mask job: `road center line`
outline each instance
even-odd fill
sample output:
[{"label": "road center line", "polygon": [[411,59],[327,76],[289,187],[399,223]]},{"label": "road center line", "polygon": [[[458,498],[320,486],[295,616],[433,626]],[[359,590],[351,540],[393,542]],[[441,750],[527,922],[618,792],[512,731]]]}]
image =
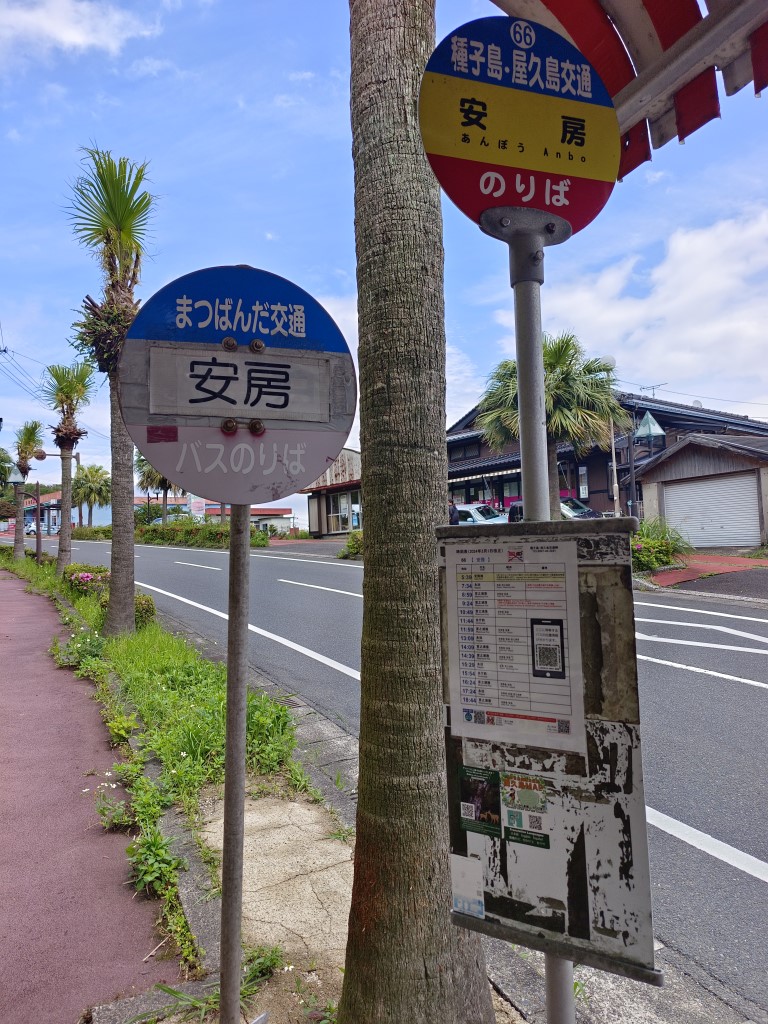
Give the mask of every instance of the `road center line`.
[{"label": "road center line", "polygon": [[192,563],[181,561],[175,561],[174,564],[196,567],[207,569],[214,571],[223,571],[223,567],[217,567],[196,563]]},{"label": "road center line", "polygon": [[[248,629],[266,638],[291,649],[357,680],[360,680],[360,673],[349,667],[293,642],[285,638],[262,629],[249,623]],[[184,597],[141,582],[136,580],[136,585],[149,590],[207,612],[217,617],[228,620],[227,614]]]},{"label": "road center line", "polygon": [[751,648],[729,645],[702,642],[668,638],[644,634],[637,631],[635,635],[637,639],[660,643],[715,649],[728,651],[750,653],[756,653],[764,655],[768,655],[768,649]]},{"label": "road center line", "polygon": [[350,592],[338,589],[309,584],[297,581],[282,579],[278,579],[278,582],[281,582],[304,587],[351,596],[362,599],[362,595],[354,592]]},{"label": "road center line", "polygon": [[735,619],[752,622],[768,624],[768,619],[712,611],[674,605],[659,604],[652,602],[635,601],[634,604],[638,606],[668,610]]},{"label": "road center line", "polygon": [[726,626],[713,623],[698,623],[682,621],[650,619],[636,617],[635,622],[652,623],[673,626],[681,626],[693,629],[702,629],[718,631],[763,643],[768,643],[768,637],[762,636],[739,630]]},{"label": "road center line", "polygon": [[251,552],[250,557],[260,559],[287,560],[295,563],[300,562],[307,564],[313,564],[328,565],[362,569],[364,565],[351,561],[343,560],[329,561],[313,558],[270,555],[263,555]]},{"label": "road center line", "polygon": [[768,689],[768,683],[761,682],[722,673],[711,670],[689,665],[682,664],[638,654],[636,658],[640,661],[645,661],[664,666],[698,673],[711,676],[729,681],[733,681],[761,688]]},{"label": "road center line", "polygon": [[768,882],[768,864],[758,859],[647,806],[646,807],[647,821],[657,828],[718,859],[764,882]]}]

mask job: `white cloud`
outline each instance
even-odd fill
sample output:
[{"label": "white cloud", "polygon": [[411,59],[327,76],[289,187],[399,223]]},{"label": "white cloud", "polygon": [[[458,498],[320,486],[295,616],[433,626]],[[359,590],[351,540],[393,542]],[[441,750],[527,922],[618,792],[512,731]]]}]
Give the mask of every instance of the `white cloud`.
[{"label": "white cloud", "polygon": [[128,69],[128,76],[135,78],[144,78],[149,77],[156,78],[164,74],[171,74],[179,77],[183,74],[171,60],[149,57],[145,57],[132,62]]},{"label": "white cloud", "polygon": [[313,80],[316,76],[314,72],[308,71],[298,71],[296,72],[292,72],[288,74],[288,80],[293,82]]},{"label": "white cloud", "polygon": [[81,52],[90,49],[99,49],[116,56],[127,41],[133,38],[150,36],[157,33],[158,25],[150,25],[126,9],[100,0],[6,0],[0,8],[0,54],[33,57],[44,55],[53,50]]},{"label": "white cloud", "polygon": [[476,404],[485,388],[485,380],[481,378],[477,367],[470,357],[456,346],[449,343],[446,350],[446,371],[447,385],[446,408],[446,425],[450,426],[464,415]]},{"label": "white cloud", "polygon": [[[768,321],[768,206],[738,218],[724,219],[702,228],[682,228],[672,232],[661,260],[649,268],[638,253],[626,256],[623,261],[594,273],[581,273],[542,289],[543,322],[546,331],[573,330],[590,354],[615,356],[618,376],[630,390],[664,381],[671,393],[711,396],[706,405],[750,415],[768,415],[768,407],[751,409],[744,402],[760,402],[768,393],[768,363],[765,359],[765,326]],[[508,308],[495,311],[496,322],[514,331],[514,314]],[[514,334],[503,336],[499,344],[504,355],[514,355]]]}]

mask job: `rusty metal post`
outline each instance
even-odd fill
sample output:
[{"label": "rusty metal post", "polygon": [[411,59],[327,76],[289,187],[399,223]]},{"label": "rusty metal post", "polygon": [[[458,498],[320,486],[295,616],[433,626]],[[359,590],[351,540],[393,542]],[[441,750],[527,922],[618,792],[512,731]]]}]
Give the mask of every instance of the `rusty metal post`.
[{"label": "rusty metal post", "polygon": [[224,809],[224,841],[222,871],[221,947],[220,981],[221,985],[220,1024],[240,1024],[241,940],[246,733],[248,613],[249,605],[250,506],[236,504],[231,507],[229,568],[226,737]]}]

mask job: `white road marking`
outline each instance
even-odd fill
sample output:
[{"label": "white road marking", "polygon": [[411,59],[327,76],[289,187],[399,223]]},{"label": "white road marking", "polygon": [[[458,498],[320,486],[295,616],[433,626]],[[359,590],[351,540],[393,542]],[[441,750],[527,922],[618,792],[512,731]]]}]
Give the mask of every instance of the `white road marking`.
[{"label": "white road marking", "polygon": [[345,560],[327,561],[314,558],[268,555],[263,555],[251,552],[250,557],[255,558],[282,560],[287,560],[293,562],[302,562],[310,564],[320,564],[349,567],[362,569],[363,565],[353,561]]},{"label": "white road marking", "polygon": [[712,611],[674,605],[657,604],[652,602],[635,601],[635,606],[640,606],[692,613],[697,614],[735,619],[768,624],[768,619]]},{"label": "white road marking", "polygon": [[754,653],[768,655],[768,649],[749,648],[736,646],[667,638],[643,634],[637,631],[635,635],[637,639],[653,642],[714,649],[737,652]]},{"label": "white road marking", "polygon": [[196,563],[192,563],[181,561],[175,561],[174,564],[184,565],[193,567],[197,567],[206,569],[210,569],[214,571],[223,571],[222,567],[217,567]]},{"label": "white road marking", "polygon": [[351,596],[362,599],[362,595],[354,592],[350,592],[338,589],[309,584],[297,581],[282,579],[278,579],[278,582],[288,583],[294,585],[336,593]]},{"label": "white road marking", "polygon": [[[284,638],[248,623],[248,629],[264,637],[298,652],[312,659],[355,679],[360,680],[360,673],[350,667],[336,661]],[[227,614],[199,603],[150,585],[136,581],[137,585],[209,613],[224,620],[228,620]]]},{"label": "white road marking", "polygon": [[758,859],[647,806],[646,813],[648,822],[663,831],[712,856],[764,882],[768,882],[768,864]]},{"label": "white road marking", "polygon": [[742,683],[760,688],[768,689],[768,683],[748,679],[743,677],[739,677],[718,672],[711,670],[664,660],[638,654],[636,659],[657,664],[664,666],[698,673],[711,676],[729,681],[733,681]]},{"label": "white road marking", "polygon": [[654,623],[673,626],[681,626],[694,629],[704,629],[722,632],[763,643],[768,643],[768,637],[749,633],[714,623],[697,623],[681,621],[638,618],[636,616],[635,622]]}]

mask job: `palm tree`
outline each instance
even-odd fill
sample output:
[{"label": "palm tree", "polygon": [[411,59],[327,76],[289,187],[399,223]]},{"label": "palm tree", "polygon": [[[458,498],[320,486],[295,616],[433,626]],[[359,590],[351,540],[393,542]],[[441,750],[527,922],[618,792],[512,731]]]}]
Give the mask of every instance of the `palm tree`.
[{"label": "palm tree", "polygon": [[[625,426],[629,421],[613,390],[615,382],[613,361],[597,357],[588,358],[575,336],[568,331],[555,336],[544,334],[543,345],[545,408],[548,445],[550,510],[552,519],[560,519],[560,492],[557,464],[557,444],[566,442],[572,444],[578,455],[595,445],[605,450],[610,449],[613,426]],[[518,388],[516,360],[504,360],[494,370],[479,404],[481,412],[476,421],[490,447],[498,452],[519,437]]]},{"label": "palm tree", "polygon": [[154,197],[142,187],[146,179],[147,163],[136,164],[124,158],[115,159],[109,151],[85,147],[84,170],[72,186],[71,214],[74,232],[79,241],[98,256],[104,275],[103,297],[99,303],[88,295],[83,304],[83,319],[75,324],[75,347],[95,360],[99,370],[107,374],[110,384],[113,536],[112,543],[112,579],[104,632],[110,634],[132,631],[135,627],[134,584],[133,445],[122,420],[118,401],[117,364],[124,339],[139,307],[133,293],[139,282],[148,224],[154,203]]},{"label": "palm tree", "polygon": [[[16,466],[23,477],[25,483],[31,468],[31,460],[37,451],[42,448],[43,440],[43,430],[41,421],[34,420],[26,422],[16,431],[15,438]],[[16,519],[14,541],[14,559],[21,559],[25,558],[24,549],[24,483],[16,487]]]},{"label": "palm tree", "polygon": [[136,450],[134,458],[134,467],[138,478],[137,482],[139,489],[148,494],[152,491],[162,491],[163,495],[162,510],[162,521],[164,525],[167,521],[168,499],[169,491],[176,497],[185,495],[186,491],[166,478],[150,464],[140,451]]},{"label": "palm tree", "polygon": [[72,491],[73,504],[80,507],[86,504],[88,511],[88,528],[93,526],[93,508],[109,505],[111,498],[111,482],[110,477],[104,467],[97,465],[79,466],[75,474]]},{"label": "palm tree", "polygon": [[4,488],[7,484],[8,478],[13,468],[14,464],[12,457],[9,454],[4,448],[0,448],[0,489]]},{"label": "palm tree", "polygon": [[72,458],[79,440],[88,433],[78,426],[76,416],[80,409],[89,403],[95,388],[94,367],[87,360],[68,366],[57,364],[48,366],[41,388],[41,396],[44,402],[60,414],[59,422],[51,428],[54,435],[54,442],[61,452],[61,522],[56,569],[59,575],[71,561]]},{"label": "palm tree", "polygon": [[[362,472],[366,506],[365,551],[366,563],[361,662],[361,705],[355,869],[339,1023],[417,1019],[421,1024],[489,1024],[493,1011],[479,937],[450,923],[449,849],[445,815],[445,773],[436,525],[444,521],[447,472],[445,433],[445,354],[442,226],[439,189],[426,160],[415,115],[422,72],[434,45],[435,0],[350,0],[351,106],[354,161],[359,333]],[[397,506],[415,511],[393,517],[393,495],[398,494]],[[382,855],[382,825],[386,834],[386,855]]]}]

